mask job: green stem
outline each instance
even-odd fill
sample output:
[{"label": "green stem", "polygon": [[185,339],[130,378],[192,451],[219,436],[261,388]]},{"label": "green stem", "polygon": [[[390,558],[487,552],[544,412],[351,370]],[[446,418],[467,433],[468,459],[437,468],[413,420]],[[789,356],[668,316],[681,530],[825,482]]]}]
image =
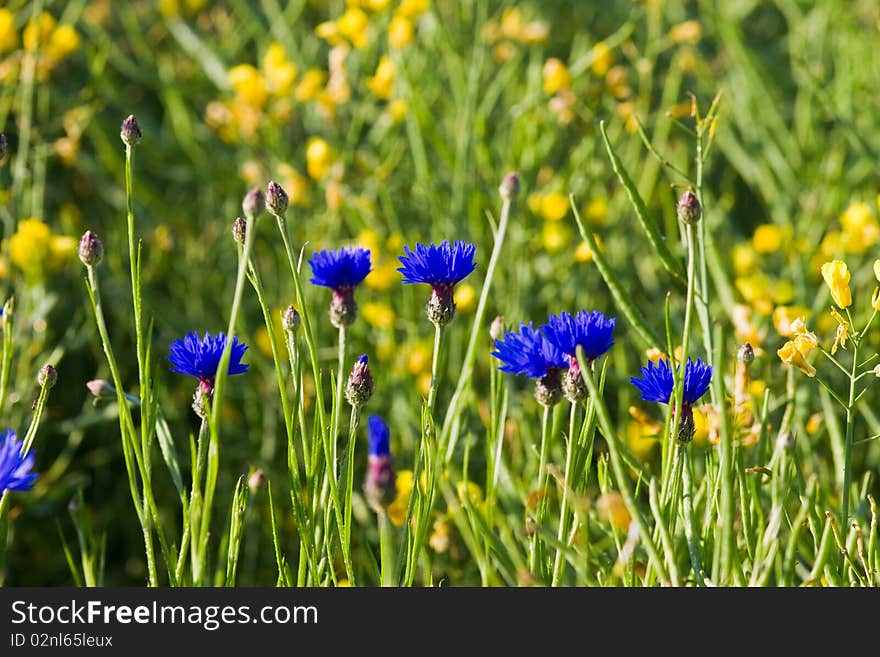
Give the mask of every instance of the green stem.
[{"label": "green stem", "polygon": [[431,381],[427,403],[429,411],[433,417],[434,406],[436,401],[436,397],[439,386],[439,369],[441,350],[442,327],[435,324],[435,330],[433,351],[432,358]]},{"label": "green stem", "polygon": [[685,532],[691,564],[698,586],[704,587],[705,583],[701,563],[700,552],[694,524],[693,493],[691,474],[691,468],[687,443],[680,443],[679,448],[681,459],[681,469],[683,492],[682,498]]},{"label": "green stem", "polygon": [[843,485],[842,494],[840,523],[841,529],[848,528],[849,504],[851,473],[851,462],[854,428],[856,413],[855,405],[856,397],[856,372],[858,361],[858,342],[853,342],[852,370],[850,376],[848,403],[846,407],[846,424],[844,449]]},{"label": "green stem", "polygon": [[390,521],[385,511],[377,514],[379,528],[380,546],[380,575],[382,587],[390,587],[394,586],[394,565],[393,544],[392,529]]},{"label": "green stem", "polygon": [[[348,555],[347,571],[350,566],[352,509],[354,478],[354,459],[357,440],[357,431],[360,414],[359,408],[355,406],[351,408],[348,447],[345,469],[345,488],[343,534],[342,542],[344,547],[343,553]],[[356,586],[353,568],[348,573],[349,582],[352,587]]]},{"label": "green stem", "polygon": [[571,467],[575,441],[575,430],[578,404],[571,401],[566,459],[558,530],[557,539],[560,544],[557,548],[554,563],[552,579],[552,586],[558,586],[564,571],[564,559],[562,553],[562,549],[567,531],[567,512],[568,492],[571,485]]},{"label": "green stem", "polygon": [[529,568],[532,573],[537,575],[536,571],[538,558],[539,536],[545,508],[544,499],[545,493],[544,488],[546,484],[546,466],[549,428],[552,411],[552,406],[543,406],[541,433],[541,442],[539,456],[539,466],[537,474],[537,483],[538,505],[535,520],[536,526],[531,538],[529,554]]}]

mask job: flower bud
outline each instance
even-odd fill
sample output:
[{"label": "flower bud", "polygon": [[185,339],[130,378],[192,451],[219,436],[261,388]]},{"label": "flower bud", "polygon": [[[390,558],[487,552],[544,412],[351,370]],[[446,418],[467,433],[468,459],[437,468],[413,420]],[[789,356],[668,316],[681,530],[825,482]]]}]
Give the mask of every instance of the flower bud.
[{"label": "flower bud", "polygon": [[334,290],[330,305],[329,314],[331,323],[334,327],[339,328],[347,327],[353,324],[356,319],[358,306],[354,298],[354,290],[351,288],[340,288]]},{"label": "flower bud", "polygon": [[390,450],[390,433],[387,425],[379,416],[371,415],[368,420],[369,434],[369,451],[366,477],[364,486],[366,499],[371,508],[377,513],[384,513],[396,496],[396,475]]},{"label": "flower bud", "polygon": [[78,249],[79,257],[83,264],[89,267],[94,267],[100,263],[104,254],[104,248],[102,242],[93,231],[86,231],[81,238]]},{"label": "flower bud", "polygon": [[243,245],[245,241],[247,229],[247,224],[246,220],[240,217],[237,217],[232,224],[232,233],[234,240],[238,243]]},{"label": "flower bud", "polygon": [[579,363],[576,359],[572,359],[570,367],[563,376],[562,383],[562,389],[566,399],[572,403],[578,403],[587,399],[588,395],[588,390],[582,376],[581,376]]},{"label": "flower bud", "polygon": [[534,395],[539,404],[545,407],[552,407],[559,403],[563,397],[563,393],[561,379],[559,371],[554,371],[545,376],[536,380]]},{"label": "flower bud", "polygon": [[46,364],[39,371],[37,379],[40,386],[45,388],[50,389],[57,383],[58,375],[56,369],[50,364]]},{"label": "flower bud", "polygon": [[439,285],[432,288],[432,293],[427,303],[426,310],[428,319],[436,326],[441,328],[447,324],[453,319],[455,312],[455,307],[453,286],[449,285]]},{"label": "flower bud", "polygon": [[266,205],[268,209],[273,215],[280,216],[284,215],[288,207],[289,201],[288,195],[279,183],[272,181],[268,183],[266,195]]},{"label": "flower bud", "polygon": [[120,137],[125,144],[130,147],[139,143],[142,138],[142,132],[138,122],[134,115],[129,115],[123,122],[121,128]]},{"label": "flower bud", "polygon": [[520,182],[516,172],[509,172],[504,178],[499,188],[499,192],[503,200],[510,201],[516,197],[520,189]]},{"label": "flower bud", "polygon": [[260,189],[255,187],[248,192],[243,199],[242,206],[243,211],[246,217],[253,218],[258,216],[265,210],[265,198],[263,193]]},{"label": "flower bud", "polygon": [[740,347],[737,353],[737,359],[741,362],[748,366],[754,361],[755,357],[754,350],[750,343],[746,342]]},{"label": "flower bud", "polygon": [[699,201],[696,195],[690,191],[686,191],[680,198],[677,205],[677,215],[679,220],[686,224],[692,225],[696,224],[700,221],[702,214],[702,209]]},{"label": "flower bud", "polygon": [[297,309],[290,305],[282,311],[282,326],[285,331],[292,333],[296,333],[301,325],[301,319]]},{"label": "flower bud", "polygon": [[115,395],[115,389],[108,381],[101,379],[97,379],[95,380],[91,380],[86,383],[86,387],[93,396],[98,399],[108,396]]},{"label": "flower bud", "polygon": [[371,398],[374,388],[374,383],[368,363],[368,356],[362,355],[355,364],[349,376],[345,390],[345,396],[350,405],[355,408],[360,408]]},{"label": "flower bud", "polygon": [[214,389],[212,380],[201,380],[195,391],[193,399],[192,408],[197,415],[203,420],[208,420],[209,414],[209,403],[212,398]]},{"label": "flower bud", "polygon": [[489,329],[489,333],[492,340],[499,340],[503,336],[504,330],[504,320],[502,316],[496,316],[492,322]]}]

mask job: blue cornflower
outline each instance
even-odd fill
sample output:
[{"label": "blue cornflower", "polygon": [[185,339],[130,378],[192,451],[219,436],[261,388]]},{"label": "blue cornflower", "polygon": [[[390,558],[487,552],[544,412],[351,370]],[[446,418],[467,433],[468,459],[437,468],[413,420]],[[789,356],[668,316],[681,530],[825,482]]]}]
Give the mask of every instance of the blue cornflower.
[{"label": "blue cornflower", "polygon": [[614,344],[614,332],[616,319],[606,317],[602,312],[581,310],[574,315],[566,312],[550,316],[548,322],[541,327],[548,340],[572,359],[576,359],[576,351],[578,346],[582,347],[586,360],[592,361],[598,358],[609,350]]},{"label": "blue cornflower", "polygon": [[313,276],[310,281],[313,285],[327,287],[337,291],[354,288],[362,282],[371,271],[371,253],[369,249],[355,246],[342,248],[335,250],[325,250],[315,253],[308,263],[311,268]]},{"label": "blue cornflower", "polygon": [[357,314],[357,305],[354,299],[354,290],[367,276],[371,270],[371,250],[355,246],[353,247],[343,247],[334,251],[328,250],[318,252],[308,261],[313,275],[310,282],[315,285],[332,288],[333,294],[329,311],[331,323],[340,329],[350,325],[355,321]]},{"label": "blue cornflower", "polygon": [[389,431],[387,424],[378,415],[372,415],[368,417],[369,435],[369,449],[367,469],[364,487],[366,499],[371,507],[378,513],[384,513],[388,506],[394,501],[396,494],[396,475],[390,450]]},{"label": "blue cornflower", "polygon": [[[673,389],[673,374],[670,366],[664,358],[655,363],[649,362],[646,367],[641,368],[641,378],[631,376],[630,380],[642,394],[641,400],[669,404]],[[707,392],[710,384],[713,368],[699,359],[693,360],[689,358],[685,367],[683,398],[682,402],[684,406],[691,406]]]},{"label": "blue cornflower", "polygon": [[33,450],[25,454],[21,454],[22,442],[17,440],[16,434],[13,430],[8,429],[0,442],[0,493],[7,490],[14,491],[26,491],[31,489],[39,474],[31,472],[35,459]]},{"label": "blue cornflower", "polygon": [[404,245],[404,255],[398,257],[402,265],[398,270],[403,276],[403,282],[407,284],[425,283],[432,286],[432,292],[426,307],[428,319],[439,328],[449,323],[455,315],[454,286],[473,272],[476,266],[474,262],[475,245],[462,241],[451,242],[447,240],[439,244],[428,245],[417,243],[413,251]]},{"label": "blue cornflower", "polygon": [[433,287],[454,286],[473,272],[476,266],[474,260],[475,248],[473,244],[462,241],[450,242],[446,240],[439,244],[428,245],[417,243],[413,251],[404,245],[405,254],[398,258],[403,266],[397,269],[403,276],[403,282],[409,284],[426,283]]},{"label": "blue cornflower", "polygon": [[531,322],[527,325],[521,322],[519,332],[505,332],[502,338],[494,341],[495,350],[491,354],[503,363],[499,370],[536,379],[535,396],[543,406],[553,406],[562,399],[562,389],[561,372],[569,367],[569,358],[547,339],[540,331],[535,330]]},{"label": "blue cornflower", "polygon": [[[170,346],[170,354],[167,359],[174,365],[170,371],[196,377],[203,383],[212,385],[217,372],[221,357],[227,343],[227,336],[222,332],[213,337],[207,332],[200,341],[198,334],[194,331],[188,334],[182,339],[175,340]],[[240,362],[248,347],[234,336],[232,343],[228,371],[229,376],[247,372],[249,366]]]}]

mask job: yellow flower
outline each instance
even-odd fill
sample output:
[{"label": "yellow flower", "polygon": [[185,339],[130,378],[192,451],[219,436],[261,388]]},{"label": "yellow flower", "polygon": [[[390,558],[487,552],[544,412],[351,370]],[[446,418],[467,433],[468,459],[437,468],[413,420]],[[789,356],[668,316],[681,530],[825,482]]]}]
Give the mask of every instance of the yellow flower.
[{"label": "yellow flower", "polygon": [[58,139],[53,143],[53,149],[65,165],[69,167],[75,163],[78,154],[79,146],[79,140],[66,136]]},{"label": "yellow flower", "polygon": [[873,270],[875,277],[879,282],[880,280],[880,259],[874,261],[873,268]]},{"label": "yellow flower", "polygon": [[[387,291],[400,282],[400,274],[397,270],[398,263],[392,260],[380,260],[380,262],[375,266],[365,280],[366,285],[373,289],[381,291]],[[374,254],[378,250],[372,249]]]},{"label": "yellow flower", "polygon": [[304,102],[314,99],[321,89],[326,79],[326,74],[320,69],[313,68],[306,71],[305,72],[294,90],[294,96],[297,101]]},{"label": "yellow flower", "polygon": [[306,152],[307,168],[308,175],[315,180],[322,180],[327,176],[334,163],[335,157],[328,143],[323,139],[319,137],[313,137],[308,140]]},{"label": "yellow flower", "polygon": [[28,50],[34,50],[41,44],[45,44],[55,27],[56,21],[52,15],[44,11],[40,15],[36,20],[30,20],[24,30],[22,36],[23,46]]},{"label": "yellow flower", "polygon": [[287,163],[282,163],[277,166],[278,177],[283,187],[288,194],[290,205],[302,207],[308,205],[308,198],[309,184],[308,179],[304,176],[291,165]]},{"label": "yellow flower", "polygon": [[81,38],[72,25],[59,25],[52,33],[44,52],[52,67],[80,47]]},{"label": "yellow flower", "polygon": [[652,347],[647,349],[645,353],[647,358],[656,365],[661,359],[666,361],[666,354],[656,347]]},{"label": "yellow flower", "polygon": [[687,20],[672,27],[669,32],[669,36],[672,41],[677,44],[684,43],[695,43],[699,41],[701,36],[702,30],[700,23],[695,20]]},{"label": "yellow flower", "polygon": [[875,288],[874,292],[873,292],[871,304],[874,309],[880,311],[880,288]]},{"label": "yellow flower", "polygon": [[625,505],[623,498],[620,493],[614,491],[602,494],[597,501],[597,509],[599,516],[602,521],[607,522],[620,531],[626,531],[631,521],[631,516]]},{"label": "yellow flower", "polygon": [[414,375],[429,371],[431,364],[431,351],[425,344],[420,342],[415,345],[410,349],[407,364],[407,368],[410,373]]},{"label": "yellow flower", "polygon": [[366,302],[361,308],[361,312],[366,322],[372,326],[379,329],[389,329],[393,327],[396,318],[393,310],[387,303],[373,302]]},{"label": "yellow flower", "polygon": [[388,28],[388,35],[389,45],[393,48],[402,48],[410,44],[413,40],[415,31],[414,26],[410,19],[399,15],[395,15],[390,22]]},{"label": "yellow flower", "polygon": [[760,254],[768,254],[776,252],[782,247],[783,237],[780,227],[772,224],[764,224],[757,227],[753,235],[752,244],[754,250]]},{"label": "yellow flower", "polygon": [[366,13],[359,8],[350,6],[336,22],[339,33],[345,37],[358,49],[362,49],[366,47],[369,41],[368,34],[369,19]]},{"label": "yellow flower", "polygon": [[601,227],[606,224],[608,215],[608,199],[604,197],[595,197],[590,200],[587,205],[584,213],[585,217],[590,224]]},{"label": "yellow flower", "polygon": [[429,539],[429,545],[435,552],[440,553],[446,552],[449,546],[449,525],[442,516],[436,519],[434,525],[434,529]]},{"label": "yellow flower", "polygon": [[840,217],[840,222],[844,232],[844,245],[848,253],[863,254],[880,239],[880,228],[868,204],[863,202],[850,205]]},{"label": "yellow flower", "polygon": [[732,253],[733,259],[733,267],[737,276],[745,276],[754,272],[757,268],[757,259],[756,254],[750,244],[741,243],[734,245]]},{"label": "yellow flower", "polygon": [[552,221],[557,221],[563,218],[567,214],[569,206],[568,200],[562,193],[554,192],[541,197],[540,208],[540,214],[545,220]]},{"label": "yellow flower", "polygon": [[14,23],[14,14],[6,7],[0,9],[0,54],[13,50],[18,46],[18,35]]},{"label": "yellow flower", "polygon": [[[581,241],[578,245],[575,252],[575,261],[583,263],[588,263],[593,261],[593,254],[589,244],[585,241]],[[605,252],[604,244],[602,239],[599,235],[595,235],[595,239],[600,252],[603,253]]]},{"label": "yellow flower", "polygon": [[9,256],[11,263],[27,275],[33,277],[39,277],[47,270],[56,270],[60,268],[71,259],[77,248],[77,242],[74,238],[63,236],[53,235],[49,227],[39,219],[31,218],[19,221],[17,232],[10,237],[8,242]]},{"label": "yellow flower", "polygon": [[396,487],[396,496],[393,502],[389,506],[387,510],[388,517],[394,525],[400,527],[406,522],[406,518],[409,501],[414,482],[412,470],[403,470],[397,473],[395,485]]},{"label": "yellow flower", "polygon": [[806,359],[804,354],[798,349],[793,341],[787,341],[782,348],[777,350],[777,354],[784,363],[797,367],[809,377],[814,377],[816,373],[815,369]]},{"label": "yellow flower", "polygon": [[799,318],[803,321],[810,316],[810,312],[807,308],[800,306],[794,305],[792,306],[778,306],[774,309],[772,318],[773,324],[777,331],[781,336],[790,338],[794,336],[795,332],[793,323]]},{"label": "yellow flower", "polygon": [[467,283],[463,283],[456,288],[454,294],[454,301],[458,312],[467,313],[473,311],[476,305],[476,292],[473,286]]},{"label": "yellow flower", "polygon": [[336,46],[344,43],[344,39],[342,37],[337,23],[332,21],[327,21],[318,24],[315,28],[315,34],[320,38],[325,40],[332,46]]},{"label": "yellow flower", "polygon": [[788,281],[777,281],[773,286],[772,293],[773,301],[778,304],[785,304],[789,303],[794,299],[795,291],[793,284]]},{"label": "yellow flower", "polygon": [[545,63],[543,67],[543,88],[545,93],[550,95],[554,94],[561,89],[569,88],[571,84],[571,76],[568,69],[564,63],[557,58],[550,58]]},{"label": "yellow flower", "polygon": [[375,74],[367,80],[367,86],[372,93],[378,98],[385,100],[389,100],[393,92],[395,73],[395,66],[392,60],[387,55],[383,55],[379,61]]},{"label": "yellow flower", "polygon": [[243,181],[249,185],[259,185],[262,181],[264,177],[263,173],[263,169],[259,161],[253,159],[249,159],[242,162],[240,166],[239,172]]},{"label": "yellow flower", "polygon": [[257,109],[262,107],[268,97],[268,89],[259,71],[253,66],[249,64],[240,64],[230,69],[228,76],[229,82],[239,98],[250,107]]},{"label": "yellow flower", "polygon": [[267,50],[262,62],[262,70],[268,90],[274,95],[279,96],[287,94],[292,87],[297,74],[297,67],[287,60],[283,45],[277,42],[271,44]]},{"label": "yellow flower", "polygon": [[593,73],[600,77],[604,77],[613,64],[614,60],[614,54],[605,43],[600,41],[593,47],[591,52],[593,57],[590,67]]},{"label": "yellow flower", "polygon": [[818,347],[818,340],[815,334],[807,330],[806,325],[803,319],[799,318],[794,321],[792,325],[794,341],[795,347],[805,356],[809,355],[814,349]]},{"label": "yellow flower", "polygon": [[544,247],[549,253],[556,253],[561,251],[568,247],[573,237],[572,230],[567,224],[559,222],[549,222],[544,224],[542,231],[542,239]]},{"label": "yellow flower", "polygon": [[398,16],[414,20],[418,18],[430,9],[430,0],[402,0],[399,6],[395,11],[395,15]]},{"label": "yellow flower", "polygon": [[835,308],[831,307],[831,315],[838,323],[835,340],[831,350],[831,354],[834,355],[839,347],[845,349],[850,326],[849,322],[840,315]]},{"label": "yellow flower", "polygon": [[769,293],[771,282],[764,274],[758,272],[751,275],[742,277],[735,279],[735,286],[745,300],[753,306],[756,312],[762,315],[769,315],[773,309],[772,297]]},{"label": "yellow flower", "polygon": [[849,286],[851,276],[845,263],[839,260],[824,263],[821,268],[821,272],[824,280],[830,289],[833,300],[842,310],[850,306],[852,302],[851,293]]},{"label": "yellow flower", "polygon": [[405,117],[408,107],[407,101],[403,99],[397,98],[388,103],[386,110],[393,124],[400,123]]},{"label": "yellow flower", "polygon": [[417,383],[417,388],[422,397],[427,398],[429,395],[431,384],[432,378],[430,372],[422,373],[418,378]]},{"label": "yellow flower", "polygon": [[628,409],[633,420],[627,425],[626,442],[630,450],[640,461],[647,462],[658,443],[662,428],[660,424],[655,422],[636,407],[632,406]]}]

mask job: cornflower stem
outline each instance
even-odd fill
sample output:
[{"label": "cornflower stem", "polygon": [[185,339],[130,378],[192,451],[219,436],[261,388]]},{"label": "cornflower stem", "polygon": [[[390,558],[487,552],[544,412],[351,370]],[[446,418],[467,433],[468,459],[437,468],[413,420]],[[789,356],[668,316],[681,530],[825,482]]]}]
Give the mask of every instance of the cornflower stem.
[{"label": "cornflower stem", "polygon": [[538,575],[536,571],[538,563],[540,525],[542,524],[545,510],[544,495],[544,488],[546,484],[546,467],[548,440],[552,410],[552,406],[544,406],[542,415],[541,432],[541,443],[539,453],[539,466],[537,476],[537,483],[538,503],[535,519],[536,528],[531,537],[529,556],[529,569],[533,574]]},{"label": "cornflower stem", "polygon": [[574,447],[576,440],[575,432],[578,406],[577,402],[571,402],[570,406],[569,429],[567,440],[567,446],[564,476],[560,506],[560,515],[557,536],[558,545],[555,556],[551,584],[558,587],[564,572],[564,560],[562,551],[567,531],[567,511],[568,493],[570,486],[571,469]]},{"label": "cornflower stem", "polygon": [[440,325],[435,325],[434,341],[432,358],[431,381],[427,403],[429,411],[433,417],[434,406],[436,402],[436,397],[439,386],[439,371],[441,352],[442,328]]},{"label": "cornflower stem", "polygon": [[[330,491],[332,496],[344,564],[349,582],[353,582],[354,575],[349,542],[344,538],[347,534],[343,508],[339,496],[339,489],[337,467],[338,458],[337,451],[340,421],[344,399],[344,374],[347,346],[347,329],[342,325],[338,331],[338,364],[333,416],[333,431],[329,443],[331,447],[326,474],[330,480]],[[349,451],[353,450],[353,434],[349,434]],[[346,491],[346,495],[350,496],[350,491]]]},{"label": "cornflower stem", "polygon": [[460,414],[462,399],[471,382],[487,303],[496,267],[504,245],[513,198],[504,198],[492,253],[490,258],[480,296],[474,316],[469,339],[457,384],[451,397],[442,425],[439,444],[442,451],[445,445],[445,463],[450,460],[454,451],[458,436],[452,432]]},{"label": "cornflower stem", "polygon": [[14,298],[11,297],[6,303],[4,307],[3,317],[2,344],[2,356],[0,356],[0,411],[1,413],[5,403],[11,369],[11,363],[14,351],[15,316],[14,313]]},{"label": "cornflower stem", "polygon": [[210,407],[209,422],[210,436],[209,440],[203,514],[200,527],[197,528],[200,562],[204,564],[210,530],[213,500],[219,469],[219,450],[220,416],[231,355],[231,350],[236,331],[238,318],[240,311],[248,265],[256,231],[256,216],[246,215],[245,241],[239,257],[239,263],[226,337],[226,344],[218,365]]},{"label": "cornflower stem", "polygon": [[347,329],[342,325],[338,330],[338,360],[336,386],[334,402],[333,423],[333,439],[332,443],[333,447],[332,453],[333,457],[333,474],[336,475],[337,452],[337,446],[339,433],[340,421],[344,398],[345,365],[347,349]]},{"label": "cornflower stem", "polygon": [[[207,419],[202,419],[197,438],[195,453],[195,463],[193,467],[190,500],[190,535],[194,527],[197,531],[201,524],[202,510],[202,495],[201,482],[203,477],[207,455],[208,437],[209,432]],[[190,550],[191,572],[193,583],[200,581],[202,569],[198,542],[190,538]],[[185,547],[181,545],[181,555]]]},{"label": "cornflower stem", "polygon": [[854,427],[856,414],[855,404],[856,400],[856,390],[859,342],[860,338],[853,341],[852,367],[850,375],[848,402],[846,408],[846,423],[844,447],[844,456],[843,479],[840,522],[840,528],[846,528],[849,514],[849,501],[851,478],[851,463]]},{"label": "cornflower stem", "polygon": [[[30,450],[35,439],[37,430],[40,424],[49,393],[49,386],[43,385],[41,389],[37,400],[35,406],[33,418],[20,448],[20,454],[24,455]],[[0,525],[4,520],[10,491],[5,488],[0,498]],[[5,541],[0,544],[0,551],[5,551]],[[0,534],[5,535],[1,529]]]},{"label": "cornflower stem", "polygon": [[705,582],[701,562],[699,545],[694,522],[693,497],[693,490],[688,445],[687,443],[680,443],[679,448],[681,464],[682,488],[682,499],[685,533],[691,564],[697,584],[701,587],[705,587]]},{"label": "cornflower stem", "polygon": [[394,587],[394,562],[393,545],[392,526],[386,512],[382,511],[377,514],[379,532],[380,548],[380,578],[382,587]]},{"label": "cornflower stem", "polygon": [[[688,248],[690,252],[696,249],[697,264],[699,269],[699,293],[696,300],[696,307],[703,334],[703,339],[707,362],[711,366],[713,361],[712,330],[709,319],[708,306],[709,301],[708,290],[708,273],[705,246],[706,224],[703,188],[703,169],[706,156],[704,152],[704,131],[701,127],[697,132],[696,145],[696,172],[695,179],[696,195],[702,210],[702,217],[698,225],[698,240],[691,234],[688,238]],[[693,234],[692,226],[688,226]],[[712,400],[716,402],[720,400]]]},{"label": "cornflower stem", "polygon": [[360,415],[359,407],[353,406],[351,410],[349,428],[348,448],[345,465],[345,487],[343,532],[342,541],[348,561],[347,572],[351,586],[355,586],[353,567],[349,572],[351,548],[351,531],[352,509],[354,478],[354,458],[357,439],[357,431]]}]

